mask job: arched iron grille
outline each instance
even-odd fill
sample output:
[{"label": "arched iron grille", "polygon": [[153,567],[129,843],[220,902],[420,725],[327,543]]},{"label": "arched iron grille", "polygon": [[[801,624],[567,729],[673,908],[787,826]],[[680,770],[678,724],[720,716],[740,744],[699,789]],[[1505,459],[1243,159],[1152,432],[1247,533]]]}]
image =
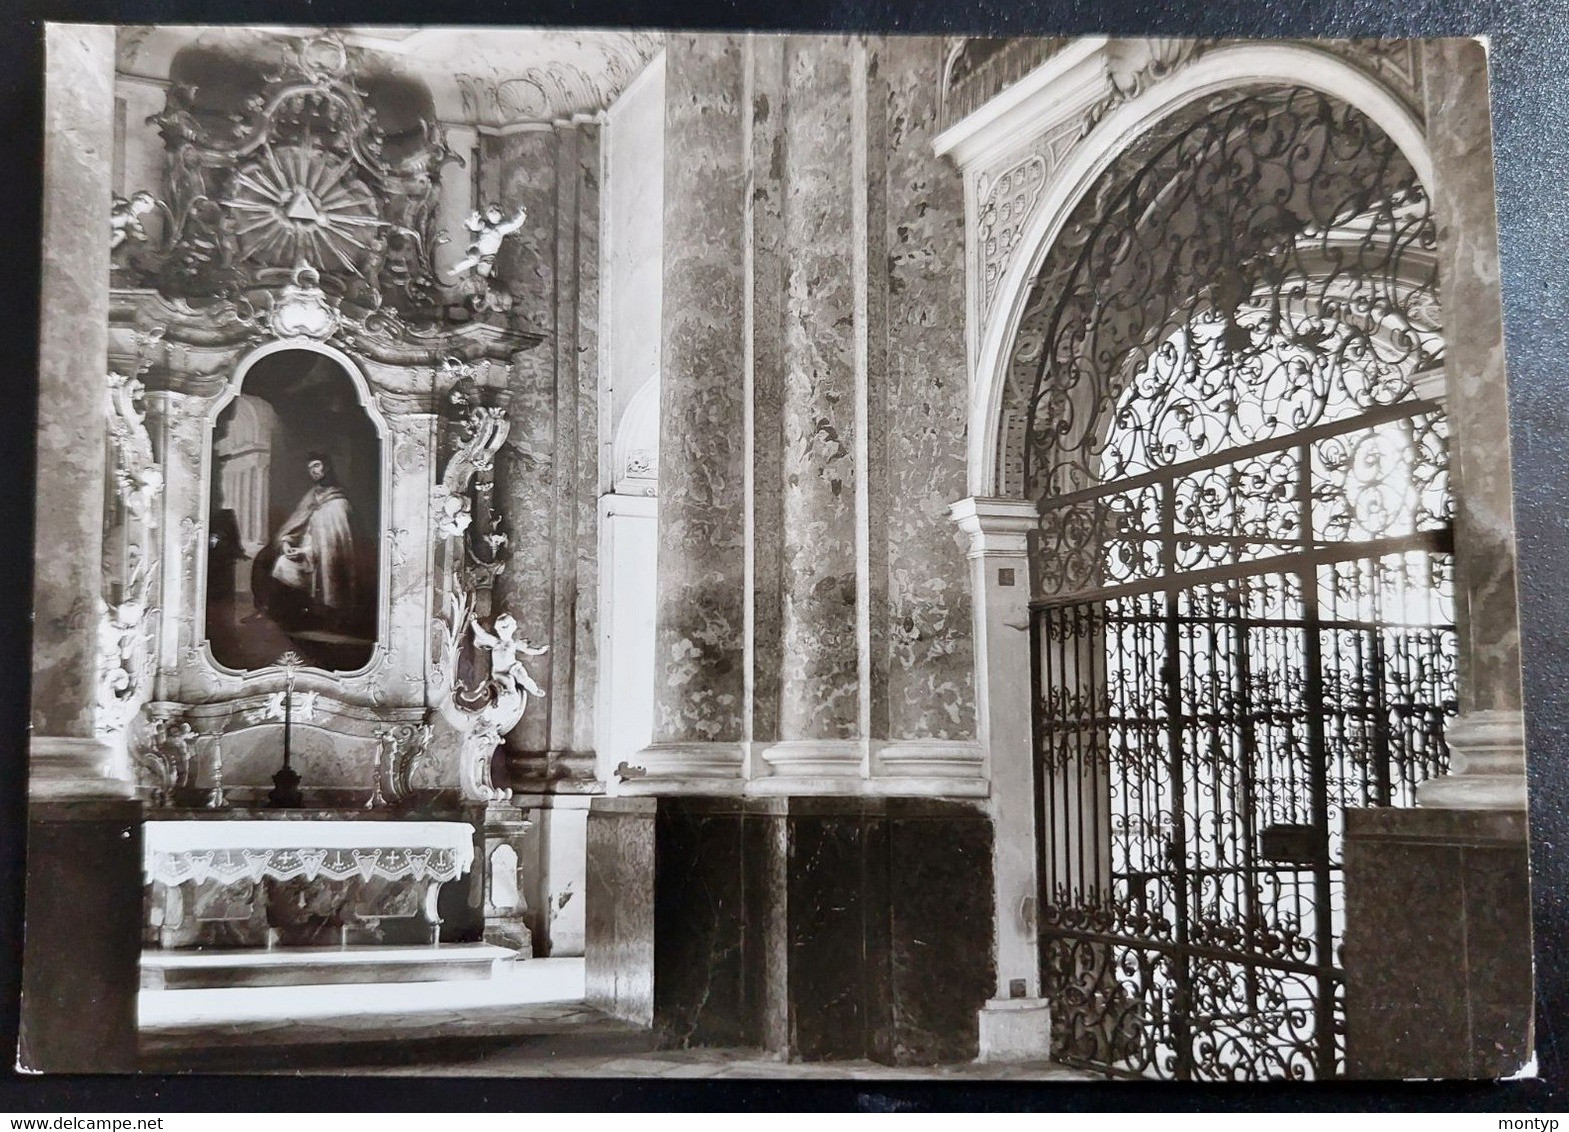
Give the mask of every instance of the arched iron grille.
[{"label": "arched iron grille", "polygon": [[1025,482],[1043,512],[1033,551],[1035,703],[1041,815],[1042,961],[1059,1059],[1115,1072],[1197,1079],[1328,1076],[1343,1066],[1340,833],[1346,807],[1413,804],[1416,783],[1445,769],[1444,720],[1455,704],[1450,507],[1443,408],[1427,395],[1442,361],[1432,222],[1423,188],[1394,144],[1361,113],[1312,90],[1240,91],[1195,108],[1112,166],[1044,265],[1014,363],[1035,365],[1025,446]]}]

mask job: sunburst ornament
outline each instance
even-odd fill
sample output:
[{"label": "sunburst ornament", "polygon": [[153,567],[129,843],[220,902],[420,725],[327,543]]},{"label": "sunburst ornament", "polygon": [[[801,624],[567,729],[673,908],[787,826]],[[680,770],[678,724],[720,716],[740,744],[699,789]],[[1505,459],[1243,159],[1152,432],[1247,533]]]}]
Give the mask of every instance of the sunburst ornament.
[{"label": "sunburst ornament", "polygon": [[381,227],[376,196],[355,174],[353,158],[336,156],[311,146],[267,146],[260,157],[234,172],[230,196],[222,202],[235,216],[235,234],[242,258],[262,266],[291,267],[303,260],[325,271],[347,271],[358,275],[369,257],[377,229]]}]

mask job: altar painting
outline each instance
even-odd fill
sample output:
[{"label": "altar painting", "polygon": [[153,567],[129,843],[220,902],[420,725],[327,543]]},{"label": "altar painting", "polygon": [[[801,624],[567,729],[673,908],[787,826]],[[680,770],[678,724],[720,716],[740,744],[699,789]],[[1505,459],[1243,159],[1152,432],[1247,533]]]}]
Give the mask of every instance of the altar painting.
[{"label": "altar painting", "polygon": [[364,668],[376,643],[379,574],[380,444],[375,427],[360,405],[353,380],[333,358],[311,350],[285,350],[260,359],[244,377],[242,389],[219,414],[213,429],[207,552],[206,626],[214,660],[225,667],[245,671],[271,666],[285,653],[294,652],[305,664],[335,672]]}]

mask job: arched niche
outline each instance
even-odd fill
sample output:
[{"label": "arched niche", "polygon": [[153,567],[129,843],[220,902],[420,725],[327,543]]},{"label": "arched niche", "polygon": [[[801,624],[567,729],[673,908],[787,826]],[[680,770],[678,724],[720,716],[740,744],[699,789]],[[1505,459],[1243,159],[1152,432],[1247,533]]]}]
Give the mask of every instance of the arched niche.
[{"label": "arched niche", "polygon": [[240,365],[230,391],[210,418],[206,482],[207,514],[204,560],[203,635],[215,666],[233,675],[274,667],[292,652],[295,664],[332,673],[354,673],[367,669],[386,633],[385,428],[349,358],[318,346],[279,344],[253,354]]},{"label": "arched niche", "polygon": [[656,373],[633,394],[616,429],[612,455],[614,490],[620,494],[655,494],[657,490],[659,456],[660,386],[659,378]]}]

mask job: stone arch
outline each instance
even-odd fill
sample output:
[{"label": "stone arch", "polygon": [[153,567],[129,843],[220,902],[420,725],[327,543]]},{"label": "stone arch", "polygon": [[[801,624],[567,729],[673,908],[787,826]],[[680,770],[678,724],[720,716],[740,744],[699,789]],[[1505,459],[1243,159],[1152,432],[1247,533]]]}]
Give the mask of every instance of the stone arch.
[{"label": "stone arch", "polygon": [[980,336],[973,371],[969,417],[967,469],[970,494],[977,497],[1006,496],[1000,472],[1010,445],[1021,441],[1020,426],[1005,419],[1009,363],[1032,289],[1046,259],[1074,215],[1114,162],[1140,139],[1189,106],[1211,96],[1248,86],[1307,87],[1330,96],[1363,113],[1394,142],[1425,186],[1432,184],[1432,158],[1423,126],[1407,104],[1392,89],[1355,66],[1318,48],[1287,44],[1252,44],[1222,47],[1209,51],[1168,77],[1108,110],[1054,174],[1035,212],[1020,234],[1016,254],[999,282],[996,299]]}]

